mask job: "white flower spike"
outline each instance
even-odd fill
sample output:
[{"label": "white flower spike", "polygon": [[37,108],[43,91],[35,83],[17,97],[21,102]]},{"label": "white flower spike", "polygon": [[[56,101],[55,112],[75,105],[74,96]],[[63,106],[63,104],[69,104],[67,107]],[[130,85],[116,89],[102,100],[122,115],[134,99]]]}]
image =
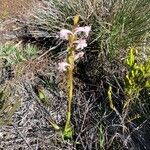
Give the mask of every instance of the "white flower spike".
[{"label": "white flower spike", "polygon": [[91,30],[91,26],[87,26],[83,27],[77,27],[75,30],[75,34],[82,32],[84,32],[87,38],[89,34],[89,33]]},{"label": "white flower spike", "polygon": [[60,62],[62,63],[58,63],[58,69],[60,72],[64,72],[67,71],[67,67],[71,67],[69,66],[71,65],[66,62]]},{"label": "white flower spike", "polygon": [[88,46],[87,45],[87,44],[85,39],[80,39],[76,41],[73,43],[77,44],[76,48],[77,50],[80,49],[82,50],[83,49]]},{"label": "white flower spike", "polygon": [[59,34],[60,38],[63,39],[68,40],[68,35],[70,34],[74,35],[73,34],[70,30],[64,29],[62,29]]}]

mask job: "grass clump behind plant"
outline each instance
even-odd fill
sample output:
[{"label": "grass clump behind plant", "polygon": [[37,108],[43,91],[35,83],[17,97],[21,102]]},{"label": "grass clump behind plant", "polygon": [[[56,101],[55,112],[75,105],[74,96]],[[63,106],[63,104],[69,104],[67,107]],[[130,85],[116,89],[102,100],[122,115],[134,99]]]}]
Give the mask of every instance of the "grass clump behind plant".
[{"label": "grass clump behind plant", "polygon": [[[141,44],[138,42],[143,42],[143,38],[146,33],[150,31],[149,22],[150,24],[150,5],[148,0],[144,0],[142,1],[138,0],[134,0],[128,1],[130,0],[120,1],[113,1],[109,0],[105,1],[98,0],[94,1],[90,0],[82,0],[84,1],[76,0],[77,1],[69,0],[61,0],[63,1],[55,0],[45,0],[37,6],[35,3],[35,8],[29,15],[29,27],[31,22],[31,27],[35,27],[39,32],[33,32],[33,36],[38,37],[45,30],[45,36],[43,33],[43,37],[50,37],[56,34],[60,29],[70,27],[71,29],[70,22],[72,22],[74,14],[80,14],[81,23],[85,25],[92,25],[93,32],[92,33],[93,37],[92,38],[93,42],[95,41],[96,45],[95,50],[99,49],[99,53],[103,51],[109,51],[109,49],[118,51],[124,48],[128,48],[132,44]],[[109,47],[106,47],[107,43]]]},{"label": "grass clump behind plant", "polygon": [[120,52],[117,50],[120,49],[125,49],[132,45],[136,45],[137,46],[142,44],[147,33],[150,32],[150,25],[149,27],[150,21],[150,7],[149,0],[142,0],[144,1],[136,0],[124,0],[126,1],[122,1],[121,8],[115,13],[114,17],[111,21],[112,25],[110,35],[110,45],[111,50]]}]

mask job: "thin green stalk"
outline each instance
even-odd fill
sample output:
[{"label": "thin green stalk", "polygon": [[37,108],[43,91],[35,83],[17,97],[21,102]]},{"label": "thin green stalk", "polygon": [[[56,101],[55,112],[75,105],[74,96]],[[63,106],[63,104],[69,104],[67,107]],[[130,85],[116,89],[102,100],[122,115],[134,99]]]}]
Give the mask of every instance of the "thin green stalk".
[{"label": "thin green stalk", "polygon": [[69,65],[70,63],[70,68],[69,66],[67,74],[68,78],[68,90],[69,88],[68,97],[68,114],[67,118],[66,127],[67,129],[68,124],[69,126],[71,115],[71,106],[73,95],[73,67],[74,61],[73,54],[73,50],[71,47],[68,51],[68,60],[67,61]]},{"label": "thin green stalk", "polygon": [[[69,37],[69,44],[67,54],[67,63],[71,66],[69,67],[68,68],[67,72],[68,88],[68,106],[67,119],[64,132],[64,137],[71,138],[73,133],[71,122],[71,108],[73,96],[73,77],[74,61],[74,54],[75,48],[74,44],[73,44],[76,39],[76,37],[77,36],[73,35]],[[74,18],[74,25],[72,31],[72,33],[74,33],[74,29],[78,26],[79,17],[77,14]]]},{"label": "thin green stalk", "polygon": [[67,73],[68,87],[68,106],[67,119],[65,127],[64,135],[67,137],[70,137],[68,138],[72,137],[72,134],[73,130],[72,132],[71,121],[71,109],[73,94],[73,76],[74,60],[74,47],[70,47],[72,48],[68,48],[67,61],[68,64],[70,64],[70,68],[69,66]]}]

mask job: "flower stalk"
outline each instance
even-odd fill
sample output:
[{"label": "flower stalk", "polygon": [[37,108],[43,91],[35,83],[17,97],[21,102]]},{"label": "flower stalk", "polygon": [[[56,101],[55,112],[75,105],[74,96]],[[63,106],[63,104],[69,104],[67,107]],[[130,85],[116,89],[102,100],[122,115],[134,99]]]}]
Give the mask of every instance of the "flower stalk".
[{"label": "flower stalk", "polygon": [[[68,68],[67,72],[68,88],[68,106],[67,119],[64,132],[64,137],[67,138],[72,138],[73,132],[72,126],[71,123],[71,110],[73,95],[73,77],[74,61],[74,55],[76,47],[75,48],[74,41],[76,40],[76,36],[74,35],[74,28],[73,31],[72,30],[73,35],[69,36],[69,45],[67,51],[67,63],[71,66],[69,67]],[[75,25],[76,27],[78,23],[77,19],[78,20],[77,16],[75,16],[74,21],[74,27],[75,29]]]},{"label": "flower stalk", "polygon": [[[73,130],[71,122],[71,111],[73,95],[73,73],[75,61],[83,57],[84,53],[83,51],[78,52],[80,53],[75,54],[76,50],[83,50],[87,45],[85,38],[87,38],[91,29],[91,27],[89,26],[81,27],[77,26],[79,25],[79,15],[76,15],[73,20],[74,22],[73,26],[72,31],[66,29],[62,29],[59,36],[61,39],[68,40],[68,43],[66,61],[64,62],[62,62],[57,65],[59,65],[58,70],[62,72],[65,71],[67,71],[66,76],[67,74],[67,78],[68,84],[67,83],[68,93],[68,105],[67,116],[67,120],[65,126],[65,128],[63,134],[64,139],[68,139],[72,138],[73,134]],[[85,34],[80,34],[83,33]]]}]

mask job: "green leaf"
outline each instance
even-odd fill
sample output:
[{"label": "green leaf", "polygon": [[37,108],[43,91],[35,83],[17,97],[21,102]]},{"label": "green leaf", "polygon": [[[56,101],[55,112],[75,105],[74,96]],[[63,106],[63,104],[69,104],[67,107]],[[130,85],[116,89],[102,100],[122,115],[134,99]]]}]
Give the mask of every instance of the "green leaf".
[{"label": "green leaf", "polygon": [[63,138],[64,140],[71,139],[72,139],[73,135],[73,130],[71,126],[66,128],[65,129],[63,133]]},{"label": "green leaf", "polygon": [[129,57],[129,65],[130,67],[134,64],[135,58],[134,59],[133,49],[131,47]]},{"label": "green leaf", "polygon": [[100,147],[104,149],[104,145],[105,139],[102,125],[100,125],[100,130],[99,128],[100,132]]},{"label": "green leaf", "polygon": [[113,87],[109,86],[108,93],[109,102],[110,106],[111,109],[115,110],[115,108],[113,104],[112,95],[112,88]]},{"label": "green leaf", "polygon": [[48,104],[48,100],[45,94],[44,90],[39,90],[38,92],[38,96],[42,103],[47,105]]}]

